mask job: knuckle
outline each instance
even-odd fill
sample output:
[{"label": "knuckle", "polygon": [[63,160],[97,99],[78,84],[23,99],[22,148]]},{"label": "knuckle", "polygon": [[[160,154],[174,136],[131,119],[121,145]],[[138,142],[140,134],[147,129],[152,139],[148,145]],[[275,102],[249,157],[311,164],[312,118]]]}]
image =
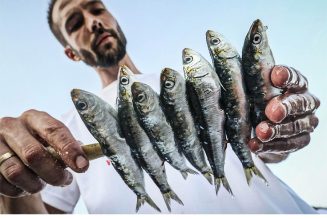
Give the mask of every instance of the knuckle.
[{"label": "knuckle", "polygon": [[4,175],[11,183],[15,184],[19,183],[22,179],[21,178],[24,172],[24,167],[21,165],[16,164],[18,163],[10,163],[5,166],[3,170]]},{"label": "knuckle", "polygon": [[37,145],[29,145],[23,148],[23,156],[25,160],[28,165],[32,165],[33,164],[42,158],[42,155],[43,157],[45,153],[44,152],[45,149],[41,149],[43,148]]},{"label": "knuckle", "polygon": [[26,110],[26,111],[22,113],[20,117],[24,119],[25,119],[31,116],[32,115],[39,113],[40,112],[35,109],[28,109],[30,110]]},{"label": "knuckle", "polygon": [[65,127],[62,122],[61,122],[57,120],[52,120],[54,121],[50,121],[46,122],[49,123],[44,127],[43,132],[44,133],[46,137],[51,138],[53,138],[53,136],[64,131]]},{"label": "knuckle", "polygon": [[4,118],[0,118],[0,124],[1,132],[6,131],[9,129],[11,129],[16,126],[14,125],[17,124],[17,119],[12,117],[2,117]]}]

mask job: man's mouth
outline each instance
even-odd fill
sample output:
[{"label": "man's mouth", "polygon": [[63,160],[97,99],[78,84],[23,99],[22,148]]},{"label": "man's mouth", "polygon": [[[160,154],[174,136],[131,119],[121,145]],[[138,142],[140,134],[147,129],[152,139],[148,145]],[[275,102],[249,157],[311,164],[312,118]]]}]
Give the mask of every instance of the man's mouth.
[{"label": "man's mouth", "polygon": [[105,32],[103,33],[97,37],[97,38],[96,42],[95,47],[97,47],[108,38],[113,36],[109,33],[107,32]]}]

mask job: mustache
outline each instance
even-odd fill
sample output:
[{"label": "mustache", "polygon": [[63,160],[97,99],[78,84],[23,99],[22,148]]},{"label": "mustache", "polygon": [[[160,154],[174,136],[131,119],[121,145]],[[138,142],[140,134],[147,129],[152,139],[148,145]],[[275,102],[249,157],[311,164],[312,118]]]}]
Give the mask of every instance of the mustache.
[{"label": "mustache", "polygon": [[110,28],[111,29],[105,29],[101,27],[95,32],[95,36],[92,42],[91,46],[93,50],[96,49],[96,44],[99,38],[104,33],[109,33],[113,38],[118,39],[119,37],[117,33],[114,29]]}]

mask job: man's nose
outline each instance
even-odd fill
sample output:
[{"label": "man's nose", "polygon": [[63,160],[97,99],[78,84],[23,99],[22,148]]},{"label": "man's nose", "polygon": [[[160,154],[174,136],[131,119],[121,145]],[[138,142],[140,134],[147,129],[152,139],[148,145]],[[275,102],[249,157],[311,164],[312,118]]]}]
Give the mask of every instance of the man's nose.
[{"label": "man's nose", "polygon": [[104,30],[103,29],[103,24],[102,26],[101,22],[99,22],[95,20],[94,20],[91,27],[92,32],[95,33],[102,34]]}]

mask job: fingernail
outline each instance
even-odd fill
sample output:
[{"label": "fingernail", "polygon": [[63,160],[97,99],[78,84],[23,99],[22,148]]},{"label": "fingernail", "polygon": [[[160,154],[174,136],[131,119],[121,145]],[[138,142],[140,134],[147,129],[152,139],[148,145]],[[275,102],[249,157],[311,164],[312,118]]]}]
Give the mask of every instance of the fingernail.
[{"label": "fingernail", "polygon": [[271,76],[272,83],[277,87],[281,87],[285,86],[288,82],[290,77],[290,73],[288,69],[284,66],[282,66],[278,65],[273,68]]},{"label": "fingernail", "polygon": [[271,138],[273,135],[273,128],[269,126],[270,125],[266,122],[261,122],[256,128],[256,134],[258,138],[262,141],[266,141],[271,140]]},{"label": "fingernail", "polygon": [[82,156],[81,155],[77,157],[76,162],[76,166],[80,169],[84,169],[88,164],[88,160]]}]

